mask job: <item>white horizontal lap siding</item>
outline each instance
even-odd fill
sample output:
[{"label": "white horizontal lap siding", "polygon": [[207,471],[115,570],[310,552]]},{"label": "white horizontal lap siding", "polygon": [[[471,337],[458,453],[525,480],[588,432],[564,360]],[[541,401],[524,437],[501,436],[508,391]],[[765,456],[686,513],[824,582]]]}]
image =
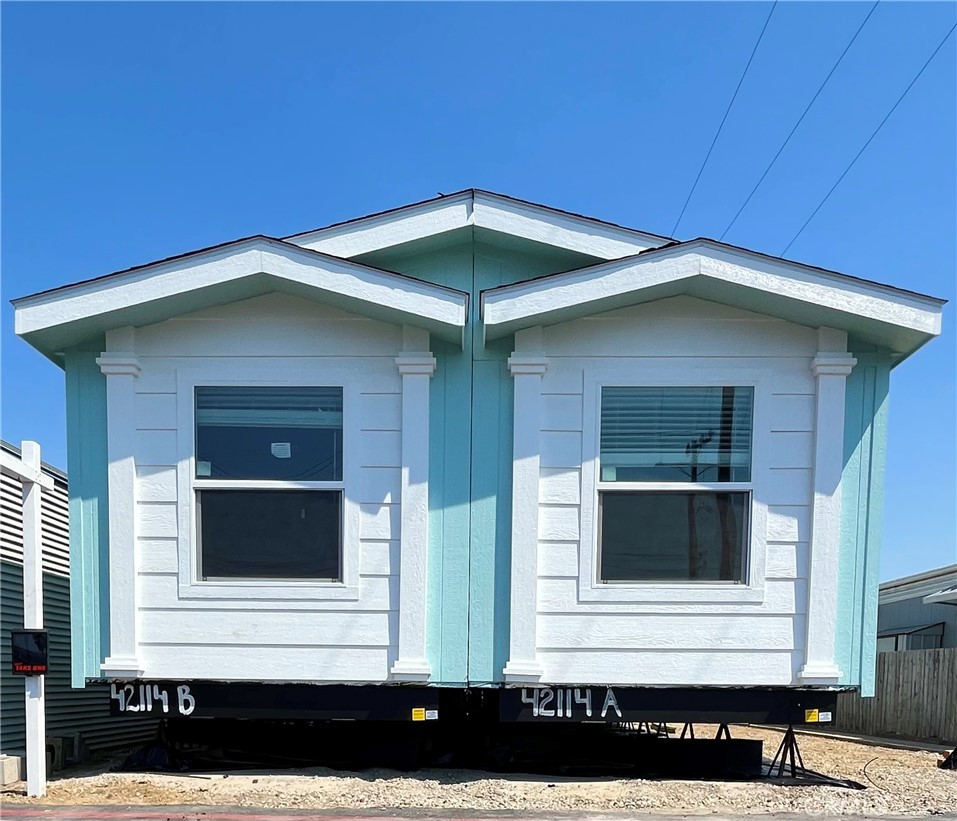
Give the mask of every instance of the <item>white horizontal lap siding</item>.
[{"label": "white horizontal lap siding", "polygon": [[[668,685],[786,685],[795,683],[805,646],[814,418],[814,384],[809,365],[818,341],[814,330],[684,296],[645,305],[627,308],[543,329],[543,349],[550,362],[542,384],[542,411],[536,640],[538,660],[548,682]],[[582,500],[595,489],[583,486],[582,455],[589,452],[583,408],[591,400],[588,387],[596,372],[663,373],[680,385],[682,369],[687,369],[689,386],[700,378],[703,358],[715,372],[759,374],[763,414],[753,440],[763,450],[755,465],[754,496],[767,510],[764,536],[765,560],[762,598],[756,601],[629,601],[626,594],[618,600],[583,600],[579,591],[582,551],[594,549],[588,520],[582,516]]]},{"label": "white horizontal lap siding", "polygon": [[539,650],[538,657],[546,672],[542,679],[557,684],[584,684],[678,686],[691,683],[730,686],[751,686],[757,683],[767,686],[783,686],[791,684],[796,673],[795,654],[788,650],[758,652],[751,650],[717,651],[703,649],[694,651],[635,651]]},{"label": "white horizontal lap siding", "polygon": [[237,356],[277,357],[297,356],[340,356],[347,351],[350,356],[394,356],[400,348],[400,329],[396,326],[376,321],[332,307],[282,294],[269,294],[264,296],[206,309],[137,330],[136,343],[138,356],[183,357],[210,356],[232,357]]},{"label": "white horizontal lap siding", "polygon": [[[401,383],[393,359],[401,349],[401,329],[289,297],[271,295],[174,319],[136,332],[136,345],[143,371],[135,383],[135,452],[137,487],[137,595],[138,659],[146,677],[331,682],[377,682],[387,680],[397,638],[400,496]],[[219,374],[219,379],[261,381],[264,371],[305,376],[310,382],[330,372],[329,384],[340,384],[344,374],[356,386],[351,430],[358,440],[347,448],[354,461],[347,471],[347,495],[357,514],[353,548],[358,564],[357,599],[261,598],[183,598],[180,588],[181,506],[188,491],[179,474],[181,402],[192,398],[178,394],[178,373],[196,369]]]},{"label": "white horizontal lap siding", "polygon": [[145,648],[144,653],[148,666],[147,676],[157,678],[177,678],[324,683],[328,682],[365,683],[385,681],[392,653],[385,647],[317,647],[312,645],[273,647],[259,645],[229,646],[193,646],[169,645]]}]

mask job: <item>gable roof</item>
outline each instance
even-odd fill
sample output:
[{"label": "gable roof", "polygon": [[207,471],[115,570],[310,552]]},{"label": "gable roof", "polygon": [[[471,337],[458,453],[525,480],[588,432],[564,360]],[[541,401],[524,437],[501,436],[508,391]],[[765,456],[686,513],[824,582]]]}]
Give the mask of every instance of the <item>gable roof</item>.
[{"label": "gable roof", "polygon": [[274,238],[253,236],[14,300],[16,333],[50,357],[63,348],[114,327],[149,324],[206,307],[277,291],[317,300],[389,322],[415,325],[446,339],[461,343],[468,310],[468,293],[303,248]]},{"label": "gable roof", "polygon": [[480,309],[487,338],[497,338],[522,328],[559,322],[624,306],[687,294],[815,327],[828,326],[844,329],[863,340],[892,350],[898,361],[940,333],[943,300],[741,248],[705,238],[699,238],[684,242],[674,242],[620,259],[482,291]]},{"label": "gable roof", "polygon": [[440,337],[461,342],[469,311],[466,293],[351,260],[359,255],[473,228],[573,252],[604,262],[482,292],[481,315],[487,337],[499,337],[524,327],[560,321],[683,293],[808,325],[839,327],[860,340],[890,349],[899,362],[940,332],[942,300],[702,238],[683,242],[480,189],[472,188],[280,239],[256,235],[15,300],[17,333],[52,359],[65,348],[115,327],[149,324],[213,305],[280,291],[322,301],[374,318],[421,327]]},{"label": "gable roof", "polygon": [[351,257],[470,226],[481,228],[605,259],[616,259],[670,242],[670,238],[621,226],[613,223],[534,203],[481,189],[470,188],[460,191],[286,237],[286,241],[342,257]]}]

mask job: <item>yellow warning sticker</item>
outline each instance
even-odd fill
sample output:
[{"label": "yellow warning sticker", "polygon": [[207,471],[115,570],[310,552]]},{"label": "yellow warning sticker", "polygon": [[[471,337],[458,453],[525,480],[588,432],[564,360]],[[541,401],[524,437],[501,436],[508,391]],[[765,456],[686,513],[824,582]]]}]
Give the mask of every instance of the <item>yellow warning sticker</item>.
[{"label": "yellow warning sticker", "polygon": [[426,721],[426,712],[425,708],[412,708],[412,721]]},{"label": "yellow warning sticker", "polygon": [[819,709],[809,709],[805,711],[805,723],[819,723]]}]

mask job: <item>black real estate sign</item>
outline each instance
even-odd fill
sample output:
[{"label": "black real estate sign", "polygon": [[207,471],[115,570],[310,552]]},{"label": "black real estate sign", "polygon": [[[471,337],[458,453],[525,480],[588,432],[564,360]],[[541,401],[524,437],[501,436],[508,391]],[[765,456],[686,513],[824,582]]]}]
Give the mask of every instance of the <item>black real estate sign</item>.
[{"label": "black real estate sign", "polygon": [[11,645],[12,673],[16,675],[31,676],[42,675],[48,673],[48,635],[46,630],[38,629],[11,630]]}]

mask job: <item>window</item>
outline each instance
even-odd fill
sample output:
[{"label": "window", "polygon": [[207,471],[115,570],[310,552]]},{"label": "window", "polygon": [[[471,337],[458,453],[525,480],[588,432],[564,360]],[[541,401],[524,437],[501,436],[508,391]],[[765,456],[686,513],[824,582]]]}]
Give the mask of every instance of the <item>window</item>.
[{"label": "window", "polygon": [[886,652],[928,649],[941,649],[945,623],[936,623],[928,625],[906,629],[899,628],[880,632],[877,639],[877,653]]},{"label": "window", "polygon": [[662,581],[745,582],[747,574],[751,497],[751,456],[753,387],[610,387],[601,389],[600,445],[598,494],[599,550],[598,580],[603,583]]},{"label": "window", "polygon": [[342,387],[225,387],[199,386],[195,387],[195,478],[197,520],[198,574],[201,579],[268,579],[340,581],[343,479],[342,454]]}]

